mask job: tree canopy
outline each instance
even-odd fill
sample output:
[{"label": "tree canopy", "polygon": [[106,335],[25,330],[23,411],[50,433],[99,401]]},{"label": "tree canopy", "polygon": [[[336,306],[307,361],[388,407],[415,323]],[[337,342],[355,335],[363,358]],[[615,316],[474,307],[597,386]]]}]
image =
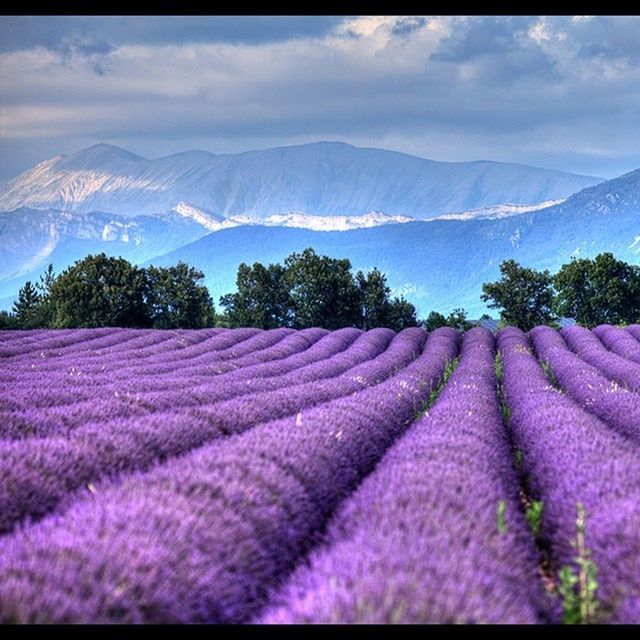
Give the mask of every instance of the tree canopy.
[{"label": "tree canopy", "polygon": [[500,309],[500,318],[504,324],[517,326],[526,331],[539,324],[549,324],[556,319],[553,311],[554,293],[552,286],[552,277],[548,271],[539,271],[522,266],[514,260],[510,259],[502,262],[500,266],[501,277],[498,281],[483,284],[481,299],[486,302],[492,301],[488,306],[492,308]]},{"label": "tree canopy", "polygon": [[605,323],[615,324],[640,322],[640,266],[634,266],[616,259],[611,253],[601,253],[593,259],[572,259],[570,263],[564,265],[553,277],[553,283],[557,291],[555,307],[559,314],[573,317],[581,325],[591,327]]},{"label": "tree canopy", "polygon": [[237,292],[221,296],[220,303],[226,310],[224,318],[225,324],[232,327],[251,326],[267,329],[282,326],[297,328],[319,326],[330,329],[352,326],[364,329],[383,326],[398,330],[418,324],[415,307],[401,296],[392,298],[385,275],[376,268],[366,274],[359,270],[354,277],[349,259],[338,259],[318,254],[310,247],[299,253],[295,252],[286,257],[283,265],[271,264],[267,267],[257,262],[251,267],[243,263],[239,266],[236,280]]},{"label": "tree canopy", "polygon": [[165,329],[176,328],[197,328],[209,326],[213,326],[215,319],[213,303],[207,287],[198,283],[204,279],[204,273],[180,261],[177,265],[164,268],[151,266],[146,269],[147,283],[148,289],[146,303],[153,328]]},{"label": "tree canopy", "polygon": [[148,279],[143,269],[133,266],[126,259],[110,257],[102,253],[97,255],[89,255],[61,273],[52,284],[50,293],[53,310],[53,325],[58,328],[87,328],[107,326],[118,327],[148,327],[152,325],[146,302],[149,291]]}]

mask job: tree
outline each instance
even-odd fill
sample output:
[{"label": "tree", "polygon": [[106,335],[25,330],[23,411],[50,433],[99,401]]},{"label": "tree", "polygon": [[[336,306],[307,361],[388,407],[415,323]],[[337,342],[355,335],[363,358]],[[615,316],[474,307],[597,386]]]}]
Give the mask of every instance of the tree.
[{"label": "tree", "polygon": [[351,262],[347,259],[338,259],[317,255],[312,248],[307,248],[301,254],[293,253],[285,259],[285,272],[284,279],[289,292],[294,320],[292,325],[296,328],[301,328],[317,326],[329,329],[335,329],[348,326],[357,326],[359,322],[359,298],[357,286],[351,273]]},{"label": "tree", "polygon": [[554,297],[552,285],[552,278],[547,270],[541,272],[533,269],[522,267],[514,259],[503,261],[500,265],[501,279],[495,282],[482,284],[482,301],[494,301],[487,306],[491,308],[501,309],[500,314],[501,320],[508,325],[514,325],[526,331],[540,324],[549,324],[555,319],[552,308]]},{"label": "tree", "polygon": [[204,273],[182,262],[168,268],[151,266],[146,269],[149,290],[147,299],[147,303],[153,327],[161,329],[178,328],[201,328],[213,325],[215,313],[212,301],[207,288],[198,282],[204,278]]},{"label": "tree", "polygon": [[467,313],[465,309],[461,308],[457,308],[446,317],[443,314],[436,311],[431,311],[429,315],[423,324],[428,331],[432,331],[437,328],[446,326],[455,328],[465,332],[473,326],[473,324],[467,320]]},{"label": "tree", "polygon": [[601,253],[594,259],[572,259],[570,263],[563,265],[557,274],[552,277],[557,292],[555,307],[559,314],[572,317],[581,325],[591,327],[606,323],[615,324],[640,322],[640,266],[634,266],[615,259],[612,253]]},{"label": "tree", "polygon": [[470,329],[474,326],[473,323],[467,320],[467,311],[462,308],[456,308],[449,315],[447,318],[447,326],[453,327],[462,331],[466,331]]},{"label": "tree", "polygon": [[52,264],[50,263],[42,276],[40,276],[39,281],[36,285],[41,297],[40,304],[37,312],[38,318],[38,326],[43,327],[51,327],[53,323],[54,310],[51,301],[51,288],[56,278]]},{"label": "tree", "polygon": [[441,313],[434,310],[429,313],[429,314],[423,324],[428,331],[432,331],[438,328],[447,326],[447,318]]},{"label": "tree", "polygon": [[396,331],[400,331],[408,327],[418,326],[418,322],[417,318],[416,309],[414,305],[406,300],[403,296],[398,297],[394,297],[390,303],[385,324],[381,325]]},{"label": "tree", "polygon": [[31,281],[27,281],[19,291],[18,295],[18,299],[13,305],[13,311],[18,326],[23,329],[32,329],[40,326],[40,316],[39,312],[42,299],[41,295]]},{"label": "tree", "polygon": [[383,327],[388,325],[391,304],[389,299],[390,289],[387,285],[386,280],[386,276],[380,272],[376,267],[365,275],[362,271],[358,271],[355,278],[356,286],[358,290],[359,300],[359,327],[365,330],[376,327]]},{"label": "tree", "polygon": [[19,329],[20,327],[15,315],[11,314],[5,310],[1,310],[0,313],[0,330]]},{"label": "tree", "polygon": [[132,265],[126,259],[109,257],[102,253],[97,255],[90,255],[77,262],[59,275],[52,284],[50,293],[54,326],[60,328],[83,327],[148,327],[152,324],[146,301],[149,295],[149,283],[145,271]]},{"label": "tree", "polygon": [[220,298],[220,305],[226,309],[225,318],[231,327],[256,327],[264,329],[291,326],[293,321],[292,316],[292,305],[287,285],[285,281],[285,268],[279,264],[271,264],[267,267],[257,262],[251,267],[244,263],[239,264],[236,282],[237,292],[228,294]]}]

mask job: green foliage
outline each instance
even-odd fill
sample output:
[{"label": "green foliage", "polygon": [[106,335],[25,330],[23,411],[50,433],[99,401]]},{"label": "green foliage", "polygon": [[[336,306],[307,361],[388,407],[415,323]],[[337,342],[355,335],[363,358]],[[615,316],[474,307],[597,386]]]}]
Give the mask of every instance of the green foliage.
[{"label": "green foliage", "polygon": [[152,322],[146,301],[149,294],[149,283],[145,271],[132,265],[126,259],[109,257],[102,253],[97,255],[90,255],[77,262],[59,275],[51,285],[50,296],[53,309],[53,325],[57,328],[126,327],[150,327]]},{"label": "green foliage", "polygon": [[540,361],[540,364],[546,376],[554,387],[558,389],[561,388],[556,375],[555,374],[548,361]]},{"label": "green foliage", "polygon": [[365,275],[362,271],[358,271],[355,277],[355,283],[357,288],[359,303],[359,317],[357,327],[366,330],[376,327],[387,327],[399,331],[410,326],[418,326],[415,307],[402,296],[390,298],[391,291],[387,284],[386,276],[375,267]]},{"label": "green foliage", "polygon": [[577,502],[576,538],[571,544],[578,551],[575,559],[577,571],[568,566],[563,566],[559,572],[559,583],[558,591],[563,603],[564,616],[563,621],[568,624],[586,624],[600,622],[602,617],[601,606],[597,599],[596,593],[598,586],[596,565],[590,557],[592,552],[586,547],[585,539],[586,523],[586,513],[583,503]]},{"label": "green foliage", "polygon": [[393,329],[395,331],[400,331],[409,327],[418,326],[418,323],[415,306],[409,302],[402,296],[398,297],[394,297],[389,303],[386,319],[380,320],[386,324],[377,325]]},{"label": "green foliage", "polygon": [[204,278],[204,273],[182,262],[167,268],[151,266],[145,270],[148,280],[148,289],[147,300],[153,328],[165,329],[174,328],[200,328],[213,326],[215,315],[213,304],[207,288],[198,282]]},{"label": "green foliage", "polygon": [[538,271],[523,267],[511,259],[502,262],[500,266],[501,279],[495,282],[482,284],[482,301],[493,301],[487,306],[500,309],[500,317],[504,324],[516,326],[523,330],[527,331],[537,325],[548,324],[554,320],[553,307],[554,294],[552,286],[552,277],[548,271]]},{"label": "green foliage", "polygon": [[520,472],[522,469],[524,460],[524,456],[523,452],[519,449],[515,449],[513,456],[513,463],[517,471]]},{"label": "green foliage", "polygon": [[455,357],[455,358],[447,362],[441,379],[436,387],[430,391],[429,397],[421,409],[414,417],[414,421],[428,411],[435,403],[442,390],[455,370],[459,362],[460,357]]},{"label": "green foliage", "polygon": [[311,247],[300,253],[293,253],[286,258],[283,265],[271,264],[267,267],[257,262],[251,267],[243,263],[239,265],[236,283],[238,291],[221,296],[220,304],[226,310],[222,320],[229,327],[251,326],[266,329],[285,326],[299,329],[316,326],[332,329],[350,326],[366,329],[384,326],[398,331],[418,324],[414,306],[402,297],[391,298],[385,275],[376,268],[366,274],[360,271],[353,277],[350,261],[316,254]]},{"label": "green foliage", "polygon": [[428,331],[432,331],[437,328],[446,326],[455,328],[465,332],[474,326],[474,324],[467,320],[467,313],[465,309],[461,308],[457,308],[446,317],[438,311],[431,311],[427,318],[423,323],[423,325]]},{"label": "green foliage", "polygon": [[337,259],[319,255],[311,248],[307,248],[301,253],[293,253],[285,258],[285,271],[284,280],[288,288],[293,314],[293,328],[318,327],[333,329],[358,325],[360,312],[358,291],[351,272],[351,262],[347,259]]},{"label": "green foliage", "polygon": [[499,534],[506,533],[507,529],[506,524],[506,503],[504,500],[500,500],[498,504],[497,511],[497,526]]},{"label": "green foliage", "polygon": [[532,501],[527,508],[525,513],[528,524],[535,538],[539,536],[542,522],[543,504],[544,505],[543,501]]},{"label": "green foliage", "polygon": [[24,329],[31,329],[40,326],[40,308],[42,301],[42,297],[35,286],[28,280],[19,291],[18,295],[18,299],[13,305],[12,311],[19,326]]},{"label": "green foliage", "polygon": [[553,277],[553,283],[557,291],[555,308],[559,314],[575,318],[579,325],[591,328],[599,324],[607,323],[614,324],[640,322],[640,266],[634,266],[615,259],[612,253],[601,253],[594,259],[572,259],[570,263],[564,265]]},{"label": "green foliage", "polygon": [[226,309],[225,319],[231,327],[255,327],[265,329],[270,329],[285,326],[291,326],[291,301],[287,287],[284,281],[285,270],[280,264],[271,264],[267,267],[257,262],[251,267],[244,263],[239,264],[236,282],[238,292],[225,295],[220,298],[220,305]]},{"label": "green foliage", "polygon": [[16,317],[3,309],[0,313],[0,330],[19,329],[20,325]]},{"label": "green foliage", "polygon": [[439,312],[435,311],[431,311],[427,317],[423,322],[423,325],[428,331],[432,331],[438,328],[447,326],[447,319],[444,315]]},{"label": "green foliage", "polygon": [[362,271],[358,271],[355,278],[356,285],[358,289],[360,302],[360,327],[366,330],[375,327],[384,326],[388,319],[390,302],[389,301],[390,290],[386,283],[386,277],[376,268],[375,268],[365,275]]},{"label": "green foliage", "polygon": [[504,375],[504,366],[502,354],[498,351],[495,357],[495,364],[494,366],[497,383],[497,394],[504,423],[508,425],[511,415],[511,411],[506,401],[503,383]]}]

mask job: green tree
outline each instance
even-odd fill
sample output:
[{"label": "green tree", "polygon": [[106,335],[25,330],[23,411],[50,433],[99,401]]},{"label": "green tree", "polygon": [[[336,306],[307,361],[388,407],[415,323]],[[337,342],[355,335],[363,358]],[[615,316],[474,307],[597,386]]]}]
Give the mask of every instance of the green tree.
[{"label": "green tree", "polygon": [[357,286],[351,273],[351,262],[347,259],[338,259],[317,255],[312,248],[307,248],[301,253],[294,253],[285,258],[285,282],[288,287],[294,319],[294,328],[301,328],[317,326],[333,329],[349,326],[358,326],[360,318],[359,298]]},{"label": "green tree", "polygon": [[206,286],[198,283],[204,278],[204,273],[180,261],[177,265],[165,268],[151,266],[146,269],[149,290],[147,300],[153,328],[161,329],[178,328],[202,328],[214,325],[215,313],[211,297]]},{"label": "green tree", "polygon": [[97,255],[90,255],[78,261],[59,275],[51,286],[50,297],[53,310],[53,323],[55,327],[62,328],[81,327],[85,328],[111,326],[116,327],[148,327],[152,324],[146,301],[149,295],[149,283],[145,271],[132,265],[126,259],[109,257],[102,253]]},{"label": "green tree", "polygon": [[466,331],[470,329],[475,325],[467,319],[467,311],[462,308],[456,308],[449,315],[447,318],[447,326],[453,327],[462,331]]},{"label": "green tree", "polygon": [[514,260],[510,259],[502,262],[500,266],[501,279],[495,282],[482,284],[482,301],[494,301],[487,305],[491,308],[500,309],[500,318],[505,324],[516,326],[526,331],[537,325],[551,323],[555,318],[552,308],[554,297],[551,274],[546,270],[541,272],[529,268],[523,267]]},{"label": "green tree", "polygon": [[54,272],[53,265],[50,263],[42,276],[40,276],[39,281],[36,285],[41,297],[40,304],[37,312],[38,318],[38,326],[43,327],[52,327],[54,318],[54,312],[50,292],[56,277]]},{"label": "green tree", "polygon": [[40,326],[40,308],[42,301],[42,297],[37,288],[33,285],[31,281],[27,281],[20,289],[18,295],[18,299],[13,305],[13,313],[19,327],[23,329],[32,329]]},{"label": "green tree", "polygon": [[605,323],[615,324],[640,322],[640,266],[634,266],[617,259],[610,253],[601,253],[594,259],[572,259],[570,263],[564,265],[553,277],[553,282],[557,292],[555,308],[560,315],[572,317],[581,325],[591,327]]},{"label": "green tree", "polygon": [[365,275],[362,271],[358,271],[355,277],[356,286],[358,290],[360,308],[359,313],[360,317],[359,322],[359,327],[365,330],[376,327],[383,327],[388,325],[391,304],[389,299],[390,293],[390,289],[386,282],[386,276],[375,267]]},{"label": "green tree", "polygon": [[467,313],[465,309],[461,308],[456,308],[446,318],[443,314],[436,311],[431,311],[427,318],[423,323],[423,325],[428,331],[432,331],[437,328],[446,326],[455,328],[464,331],[471,329],[474,324],[467,320]]},{"label": "green tree", "polygon": [[236,282],[237,292],[224,295],[220,299],[220,305],[226,309],[224,318],[230,327],[256,327],[264,329],[291,326],[293,321],[291,303],[288,287],[285,281],[285,268],[279,264],[271,264],[267,267],[257,262],[251,267],[244,263],[239,264]]},{"label": "green tree", "polygon": [[396,331],[400,331],[408,327],[419,326],[415,306],[402,296],[392,298],[390,303],[385,324],[381,325]]},{"label": "green tree", "polygon": [[0,330],[17,329],[21,328],[15,316],[3,309],[0,313]]},{"label": "green tree", "polygon": [[423,322],[423,326],[429,331],[433,331],[437,328],[448,326],[447,323],[447,319],[442,313],[432,310]]}]

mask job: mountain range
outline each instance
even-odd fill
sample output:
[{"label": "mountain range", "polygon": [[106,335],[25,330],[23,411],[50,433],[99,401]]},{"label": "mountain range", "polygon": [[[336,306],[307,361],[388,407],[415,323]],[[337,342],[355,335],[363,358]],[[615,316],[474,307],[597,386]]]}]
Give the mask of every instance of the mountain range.
[{"label": "mountain range", "polygon": [[239,216],[263,217],[297,211],[318,216],[355,216],[373,211],[419,218],[506,203],[529,204],[565,198],[582,188],[598,183],[602,179],[520,165],[485,161],[456,163],[438,162],[387,150],[355,147],[344,143],[321,142],[236,154],[215,154],[203,151],[191,151],[153,160],[148,160],[112,145],[100,144],[68,156],[58,156],[37,165],[0,188],[0,212],[23,207],[83,212],[104,211],[125,216],[152,215],[172,210],[180,201],[222,217]]},{"label": "mountain range", "polygon": [[183,260],[202,269],[213,298],[234,290],[238,263],[275,262],[310,245],[325,255],[349,258],[355,269],[381,268],[395,294],[403,293],[425,317],[432,308],[444,312],[463,306],[475,317],[488,310],[480,299],[481,283],[499,278],[498,263],[511,257],[528,266],[554,270],[573,256],[592,256],[605,249],[635,264],[640,256],[640,169],[610,181],[519,165],[490,162],[443,163],[378,149],[363,149],[340,143],[313,144],[226,155],[195,151],[149,161],[117,147],[101,144],[69,156],[58,156],[37,165],[0,188],[0,299],[0,307],[8,308],[25,279],[36,279],[50,261],[58,272],[86,254],[101,251],[140,263],[167,265]]}]

